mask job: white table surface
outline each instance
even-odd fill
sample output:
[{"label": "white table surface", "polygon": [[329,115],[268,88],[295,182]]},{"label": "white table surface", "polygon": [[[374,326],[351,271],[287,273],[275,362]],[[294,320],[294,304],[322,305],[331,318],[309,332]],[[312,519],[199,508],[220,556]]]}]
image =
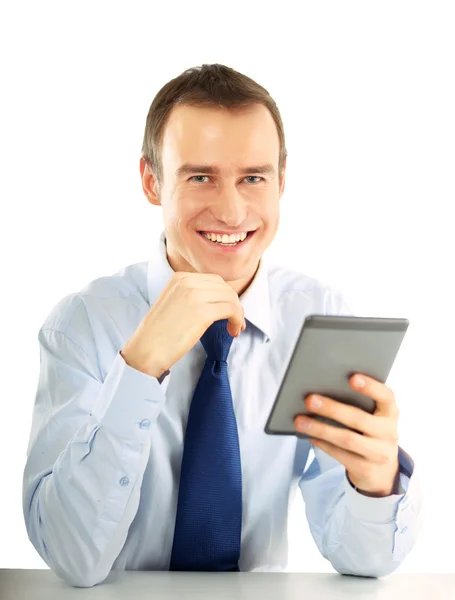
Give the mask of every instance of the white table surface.
[{"label": "white table surface", "polygon": [[104,582],[90,588],[77,588],[69,586],[48,569],[38,570],[16,569],[0,569],[0,600],[39,600],[94,599],[101,600],[118,598],[131,599],[199,600],[203,599],[236,600],[315,600],[319,599],[336,600],[351,598],[358,600],[368,599],[379,600],[455,600],[455,574],[392,574],[378,579],[358,577],[329,573],[325,574],[313,573],[194,573],[137,571],[111,572]]}]

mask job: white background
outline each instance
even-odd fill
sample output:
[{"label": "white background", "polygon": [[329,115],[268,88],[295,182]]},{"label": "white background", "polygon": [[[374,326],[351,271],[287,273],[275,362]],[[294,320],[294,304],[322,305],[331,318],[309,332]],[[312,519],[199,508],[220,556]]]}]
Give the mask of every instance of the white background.
[{"label": "white background", "polygon": [[[7,3],[0,9],[1,103],[0,117],[1,137],[1,292],[0,513],[0,568],[47,568],[27,538],[22,514],[21,483],[39,369],[38,331],[46,315],[62,297],[129,264],[147,259],[162,224],[161,209],[147,203],[140,184],[139,161],[146,116],[154,95],[169,80],[193,65],[220,62],[248,75],[268,89],[282,112],[289,155],[280,229],[271,249],[276,259],[340,288],[359,315],[407,317],[412,322],[388,382],[396,393],[400,409],[400,443],[418,463],[426,507],[425,521],[418,544],[398,572],[455,572],[455,524],[452,492],[454,473],[454,249],[453,232],[455,144],[454,34],[455,8],[452,2],[387,1],[253,2],[49,2]],[[301,501],[295,504],[290,522],[290,569],[334,572],[330,564],[320,556],[308,530]]]}]

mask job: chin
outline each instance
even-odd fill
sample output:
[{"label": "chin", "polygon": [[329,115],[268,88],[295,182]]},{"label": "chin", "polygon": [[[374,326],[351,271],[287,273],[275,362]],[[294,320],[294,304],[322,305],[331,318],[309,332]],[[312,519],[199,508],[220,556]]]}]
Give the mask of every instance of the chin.
[{"label": "chin", "polygon": [[199,272],[215,274],[220,276],[225,282],[243,281],[252,278],[258,265],[245,265],[238,267],[230,266],[214,265],[211,263],[207,262],[206,266],[201,265],[202,269]]},{"label": "chin", "polygon": [[243,268],[242,270],[230,268],[223,268],[220,266],[215,266],[212,264],[208,263],[206,264],[201,264],[197,272],[203,273],[216,274],[223,278],[224,281],[233,281],[241,278],[243,273]]}]

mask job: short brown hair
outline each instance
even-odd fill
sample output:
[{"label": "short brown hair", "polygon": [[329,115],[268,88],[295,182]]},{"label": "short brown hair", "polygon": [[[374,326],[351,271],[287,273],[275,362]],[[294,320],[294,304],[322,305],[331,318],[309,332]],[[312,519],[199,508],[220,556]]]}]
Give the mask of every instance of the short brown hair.
[{"label": "short brown hair", "polygon": [[287,154],[285,143],[284,128],[279,110],[275,102],[266,89],[247,76],[221,64],[204,64],[200,67],[191,67],[164,85],[155,97],[150,107],[147,117],[142,149],[142,156],[150,165],[159,185],[163,182],[163,174],[161,156],[161,143],[166,120],[173,106],[177,104],[196,106],[218,106],[230,109],[245,107],[254,103],[261,103],[268,108],[275,122],[278,132],[280,144],[279,163],[279,173],[281,174]]}]

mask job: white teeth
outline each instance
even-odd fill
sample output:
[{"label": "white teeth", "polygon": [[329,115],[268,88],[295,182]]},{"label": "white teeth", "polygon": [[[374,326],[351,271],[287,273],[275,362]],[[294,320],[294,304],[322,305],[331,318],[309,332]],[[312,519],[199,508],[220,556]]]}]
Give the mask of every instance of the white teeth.
[{"label": "white teeth", "polygon": [[226,234],[223,235],[212,233],[201,232],[206,238],[214,242],[225,244],[234,244],[239,242],[244,241],[247,236],[247,231],[240,234],[233,234],[229,236]]}]

